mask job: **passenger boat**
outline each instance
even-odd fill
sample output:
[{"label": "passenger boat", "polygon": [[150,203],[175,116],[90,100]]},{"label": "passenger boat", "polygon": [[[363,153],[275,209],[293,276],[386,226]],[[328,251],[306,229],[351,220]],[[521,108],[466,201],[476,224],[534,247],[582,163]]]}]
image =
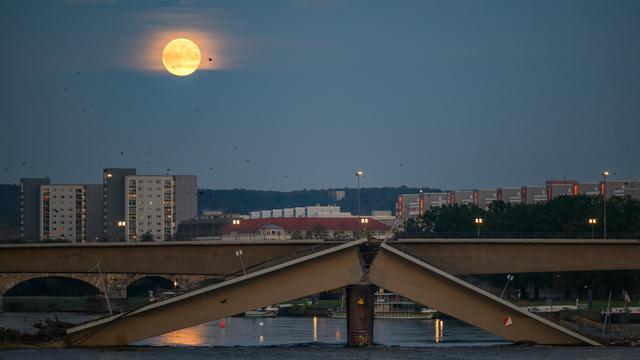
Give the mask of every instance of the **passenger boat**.
[{"label": "passenger boat", "polygon": [[278,313],[278,308],[273,306],[267,306],[269,307],[265,307],[245,312],[244,315],[246,317],[277,317]]},{"label": "passenger boat", "polygon": [[[385,292],[382,288],[375,293],[374,304],[374,319],[432,319],[438,310],[427,308],[395,293]],[[346,318],[346,311],[344,307],[344,296],[341,308],[330,312],[330,316],[336,318]]]}]

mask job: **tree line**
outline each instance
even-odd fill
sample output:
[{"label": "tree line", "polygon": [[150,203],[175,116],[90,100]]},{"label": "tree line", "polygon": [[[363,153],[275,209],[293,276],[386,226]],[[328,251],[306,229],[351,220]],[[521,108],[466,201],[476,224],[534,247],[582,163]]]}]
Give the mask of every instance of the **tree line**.
[{"label": "tree line", "polygon": [[[602,238],[604,231],[604,210],[602,198],[598,196],[578,195],[580,196],[561,196],[546,202],[534,204],[512,204],[501,201],[495,201],[486,210],[474,205],[457,205],[437,207],[425,212],[423,216],[407,220],[404,227],[405,233],[400,236],[451,237],[476,237],[479,227],[481,237],[590,238],[592,234],[596,238]],[[613,197],[606,200],[607,228],[607,238],[640,238],[640,200],[627,197]],[[596,225],[589,224],[589,219],[595,219]],[[475,219],[482,219],[482,224],[476,224]]]}]

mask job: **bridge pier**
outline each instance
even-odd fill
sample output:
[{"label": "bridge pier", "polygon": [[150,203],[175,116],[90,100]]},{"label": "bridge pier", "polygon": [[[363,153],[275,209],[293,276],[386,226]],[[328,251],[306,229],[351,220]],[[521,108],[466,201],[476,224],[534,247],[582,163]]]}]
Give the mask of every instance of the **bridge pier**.
[{"label": "bridge pier", "polygon": [[373,345],[373,339],[374,335],[373,331],[374,315],[374,294],[375,290],[373,285],[369,283],[361,283],[354,285],[346,286],[346,310],[347,320],[348,346],[369,346]]}]

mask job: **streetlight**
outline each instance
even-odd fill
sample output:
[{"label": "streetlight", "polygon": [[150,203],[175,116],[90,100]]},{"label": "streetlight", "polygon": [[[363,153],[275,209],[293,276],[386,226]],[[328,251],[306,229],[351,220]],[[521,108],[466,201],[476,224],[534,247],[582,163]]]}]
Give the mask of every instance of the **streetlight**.
[{"label": "streetlight", "polygon": [[475,222],[477,229],[477,235],[478,241],[480,238],[480,225],[484,224],[483,223],[483,219],[481,218],[475,218]]},{"label": "streetlight", "polygon": [[597,223],[597,219],[595,218],[589,218],[588,221],[589,224],[591,224],[592,230],[592,239],[594,239],[594,227]]},{"label": "streetlight", "polygon": [[357,214],[355,215],[360,215],[360,181],[361,177],[364,177],[364,171],[359,169],[355,173],[356,178],[357,176]]},{"label": "streetlight", "polygon": [[243,251],[240,249],[235,251],[235,256],[238,257],[239,257],[241,265],[244,275],[246,275],[246,272],[243,261]]},{"label": "streetlight", "polygon": [[[232,221],[232,225],[239,225],[240,223],[240,219],[233,219]],[[238,239],[238,232],[237,230],[235,231],[236,235],[236,242]]]},{"label": "streetlight", "polygon": [[361,218],[360,221],[363,227],[364,236],[368,235],[366,233],[367,230],[366,229],[368,222],[369,219],[367,218]]},{"label": "streetlight", "polygon": [[120,231],[121,233],[121,240],[119,241],[124,241],[124,233],[126,225],[126,221],[125,221],[122,220],[117,222],[117,227],[121,229]]},{"label": "streetlight", "polygon": [[607,240],[606,215],[606,179],[610,174],[611,173],[607,170],[606,170],[602,172],[603,178],[602,198],[603,200],[603,238]]},{"label": "streetlight", "polygon": [[508,274],[507,277],[507,282],[501,294],[500,298],[503,298],[505,292],[510,282],[514,279],[514,276],[512,274]]}]

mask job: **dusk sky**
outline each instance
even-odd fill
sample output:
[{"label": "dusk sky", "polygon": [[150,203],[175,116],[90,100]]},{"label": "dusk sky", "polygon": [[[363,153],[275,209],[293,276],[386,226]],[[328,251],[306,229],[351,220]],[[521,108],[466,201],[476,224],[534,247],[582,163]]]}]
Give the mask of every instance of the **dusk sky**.
[{"label": "dusk sky", "polygon": [[[18,183],[21,177],[51,176],[53,183],[100,183],[103,167],[137,167],[140,174],[198,174],[200,188],[226,189],[235,188],[286,190],[355,186],[355,169],[365,170],[364,186],[427,186],[447,189],[544,184],[545,179],[599,180],[603,168],[616,172],[610,179],[640,179],[640,1],[540,1],[341,1],[337,0],[245,1],[129,1],[107,0],[13,1],[0,1],[0,80],[0,183]],[[193,40],[202,50],[202,66],[191,76],[177,77],[165,71],[160,55],[166,43],[181,36]]]}]

